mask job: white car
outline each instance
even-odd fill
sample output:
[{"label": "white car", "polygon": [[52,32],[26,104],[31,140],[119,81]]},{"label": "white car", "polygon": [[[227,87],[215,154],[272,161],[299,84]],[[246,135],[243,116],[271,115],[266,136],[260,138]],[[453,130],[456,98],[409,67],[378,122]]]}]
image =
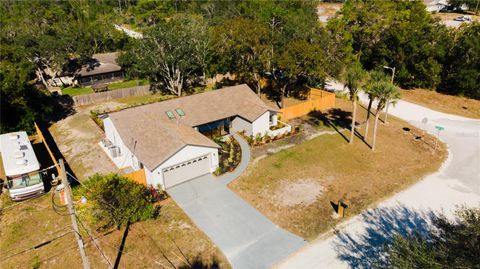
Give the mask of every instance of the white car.
[{"label": "white car", "polygon": [[460,16],[455,18],[454,20],[457,21],[470,21],[472,20],[471,16],[465,15],[464,16]]}]

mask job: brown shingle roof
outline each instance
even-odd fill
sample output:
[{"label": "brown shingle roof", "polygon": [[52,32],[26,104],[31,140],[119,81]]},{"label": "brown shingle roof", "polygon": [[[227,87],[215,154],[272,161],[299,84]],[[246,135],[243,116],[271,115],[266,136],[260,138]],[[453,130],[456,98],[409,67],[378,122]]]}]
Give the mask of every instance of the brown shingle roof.
[{"label": "brown shingle roof", "polygon": [[[219,146],[192,128],[203,124],[237,115],[252,122],[269,110],[274,110],[263,103],[247,85],[243,84],[212,91],[136,107],[113,113],[109,115],[121,137],[126,145],[148,169],[152,170],[162,163],[186,145],[195,145],[211,147]],[[185,116],[180,117],[174,109],[181,108],[185,112]],[[174,113],[176,119],[170,120],[166,114],[166,110]]]},{"label": "brown shingle roof", "polygon": [[121,66],[118,65],[117,62],[118,53],[116,52],[109,53],[95,54],[92,57],[92,62],[89,64],[82,66],[82,67],[78,74],[82,77],[113,72],[122,70]]}]

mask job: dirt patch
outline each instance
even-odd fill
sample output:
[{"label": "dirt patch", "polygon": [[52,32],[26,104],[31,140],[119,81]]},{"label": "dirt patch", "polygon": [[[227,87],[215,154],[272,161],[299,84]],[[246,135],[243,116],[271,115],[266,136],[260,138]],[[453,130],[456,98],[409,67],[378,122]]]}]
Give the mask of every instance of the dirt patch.
[{"label": "dirt patch", "polygon": [[[351,103],[337,98],[335,108],[327,112],[317,113],[318,121],[325,122],[322,128],[326,127],[328,122],[339,131],[334,134],[325,134],[309,140],[304,138],[293,147],[268,155],[265,147],[252,149],[256,152],[263,151],[259,156],[266,155],[263,159],[257,160],[255,165],[249,167],[241,177],[229,184],[230,188],[279,226],[309,240],[313,239],[323,232],[334,226],[345,219],[333,218],[331,201],[348,200],[350,204],[345,216],[354,216],[370,206],[418,181],[426,175],[437,170],[445,159],[447,152],[444,144],[440,143],[436,146],[436,138],[393,116],[389,116],[389,125],[378,125],[377,148],[373,153],[369,146],[372,140],[371,134],[366,141],[360,139],[365,132],[365,125],[361,125],[352,145],[348,143],[349,129],[344,129],[350,119]],[[305,195],[308,190],[301,185],[295,186],[296,182],[301,182],[307,178],[323,188],[315,200],[311,198],[305,203],[294,204]],[[365,121],[366,111],[363,106],[358,106],[357,120],[361,123]],[[277,148],[291,143],[278,141]],[[373,120],[369,127],[369,133],[373,134]],[[272,198],[278,194],[279,200]],[[405,127],[410,129],[404,132]],[[292,197],[281,197],[285,195]]]},{"label": "dirt patch", "polygon": [[290,181],[282,181],[278,189],[273,197],[274,201],[279,205],[288,207],[292,206],[296,206],[300,205],[307,206],[314,203],[319,195],[321,195],[323,188],[319,183],[318,180],[312,179],[302,179],[294,182]]},{"label": "dirt patch", "polygon": [[76,176],[80,179],[90,176],[96,173],[105,173],[114,172],[118,170],[113,163],[99,146],[98,142],[104,138],[104,133],[95,123],[90,117],[90,110],[107,110],[116,108],[123,105],[115,102],[109,102],[104,104],[81,107],[77,108],[76,113],[52,125],[49,130],[63,156],[69,164]]},{"label": "dirt patch", "polygon": [[403,100],[425,106],[431,109],[442,112],[472,118],[480,119],[480,100],[471,99],[465,97],[455,96],[439,93],[433,90],[415,89],[413,90],[402,90],[401,92]]}]

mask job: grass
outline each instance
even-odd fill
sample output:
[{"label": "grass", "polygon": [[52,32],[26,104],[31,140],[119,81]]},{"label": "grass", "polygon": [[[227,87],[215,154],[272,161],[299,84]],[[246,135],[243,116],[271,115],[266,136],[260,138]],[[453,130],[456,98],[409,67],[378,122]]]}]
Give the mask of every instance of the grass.
[{"label": "grass", "polygon": [[69,87],[62,89],[62,95],[69,95],[73,97],[74,96],[83,95],[93,93],[93,89],[90,87]]},{"label": "grass", "polygon": [[[0,263],[0,268],[81,268],[81,262],[74,234],[70,233],[43,246],[20,253],[25,250],[63,234],[71,224],[69,216],[60,216],[51,209],[50,200],[50,195],[47,195],[19,204],[5,210],[0,217],[0,252],[2,256]],[[196,227],[176,204],[169,198],[163,204],[159,218],[134,224],[130,228],[121,260],[119,268],[143,268],[162,267],[171,268],[170,262],[174,264],[176,268],[189,268],[187,262],[205,266],[195,268],[209,268],[211,264],[216,264],[221,268],[230,268],[226,259],[201,231]],[[93,232],[98,239],[100,248],[112,262],[114,262],[123,236],[123,230],[114,230],[107,233]],[[85,232],[82,225],[80,226],[86,245],[86,250],[92,268],[107,268],[106,264],[98,249],[92,244],[92,240]],[[6,194],[2,194],[2,200],[8,200]],[[86,221],[80,220],[85,225]]]},{"label": "grass", "polygon": [[425,106],[434,110],[446,113],[453,114],[470,118],[480,119],[480,100],[471,99],[469,98],[444,94],[432,90],[416,89],[414,90],[402,90],[402,99],[406,101]]},{"label": "grass", "polygon": [[[254,166],[249,168],[244,176],[231,183],[229,187],[278,225],[308,240],[314,239],[340,221],[333,217],[334,212],[330,203],[343,199],[348,201],[347,217],[356,215],[368,207],[415,183],[426,175],[437,170],[446,157],[447,153],[444,145],[440,144],[438,149],[434,148],[434,137],[424,136],[422,132],[407,123],[392,116],[388,125],[379,126],[376,151],[372,152],[364,142],[357,138],[351,146],[340,134],[320,136],[260,160]],[[288,186],[306,180],[311,181],[322,188],[322,192],[310,203],[286,206],[279,202],[278,197],[288,197],[291,191]],[[348,122],[350,105],[347,101],[337,99],[337,108],[335,117],[342,114]],[[357,117],[361,123],[365,117],[365,109],[359,108]],[[404,126],[410,128],[410,132],[403,131]],[[348,130],[342,132],[346,136],[350,135]],[[420,135],[422,139],[415,139]]]},{"label": "grass", "polygon": [[[149,82],[146,80],[128,80],[126,81],[117,82],[109,83],[108,86],[108,90],[114,90],[133,87],[143,85],[145,85]],[[75,87],[71,86],[73,87],[69,87],[62,89],[62,94],[65,95],[75,96],[87,94],[94,93],[94,92],[91,86],[81,87]]]}]

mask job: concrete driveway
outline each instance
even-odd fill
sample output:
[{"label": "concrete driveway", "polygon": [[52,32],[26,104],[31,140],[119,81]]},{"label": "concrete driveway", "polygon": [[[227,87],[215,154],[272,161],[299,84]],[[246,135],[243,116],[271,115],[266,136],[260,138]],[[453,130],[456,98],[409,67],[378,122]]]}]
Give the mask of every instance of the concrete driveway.
[{"label": "concrete driveway", "polygon": [[221,181],[209,174],[171,188],[168,191],[172,197],[200,229],[206,233],[225,255],[234,268],[244,269],[269,268],[296,251],[306,244],[304,240],[278,227],[234,193]]},{"label": "concrete driveway", "polygon": [[[448,217],[453,217],[452,213],[458,205],[475,206],[480,206],[480,121],[442,113],[417,105],[401,101],[394,107],[390,107],[390,113],[434,135],[439,134],[434,126],[441,126],[445,128],[440,134],[440,139],[449,145],[449,157],[440,170],[407,189],[382,202],[378,207],[372,208],[353,218],[337,228],[335,235],[323,236],[277,266],[279,268],[370,268],[374,265],[381,268],[385,260],[382,254],[384,250],[384,244],[390,242],[395,233],[405,234],[420,233],[427,231],[430,225],[429,220],[432,214],[442,212]],[[361,101],[366,102],[366,95],[361,95]]]}]

